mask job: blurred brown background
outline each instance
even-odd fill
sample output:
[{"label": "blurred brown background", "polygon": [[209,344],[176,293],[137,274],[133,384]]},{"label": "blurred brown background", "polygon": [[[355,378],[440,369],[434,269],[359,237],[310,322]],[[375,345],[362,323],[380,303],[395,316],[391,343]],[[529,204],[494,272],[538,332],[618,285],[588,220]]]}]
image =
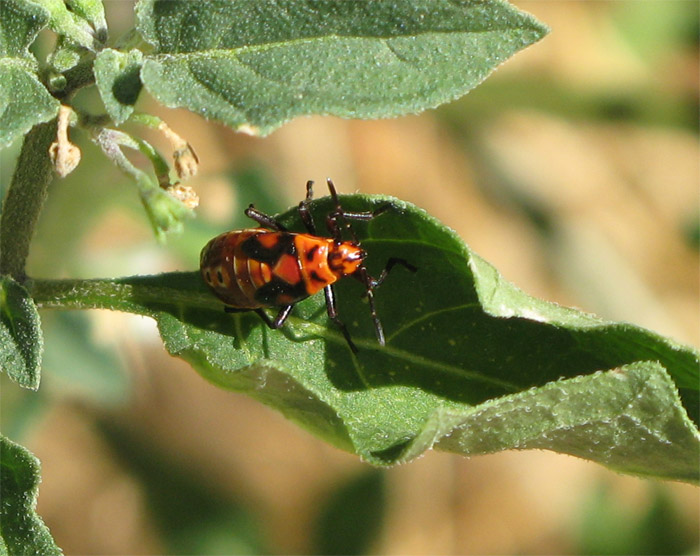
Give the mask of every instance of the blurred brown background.
[{"label": "blurred brown background", "polygon": [[[630,321],[693,345],[700,345],[699,290],[698,5],[692,1],[520,1],[515,4],[551,26],[552,34],[509,61],[467,97],[422,115],[379,121],[353,121],[317,117],[297,119],[263,140],[237,134],[186,112],[161,110],[145,94],[139,108],[159,114],[194,146],[201,160],[200,174],[192,183],[202,198],[197,219],[165,246],[156,244],[134,189],[84,137],[78,137],[85,160],[72,176],[54,184],[31,254],[30,275],[40,277],[91,277],[196,269],[200,247],[212,236],[243,222],[240,213],[249,202],[274,213],[299,201],[306,180],[332,177],[342,192],[387,193],[417,204],[456,230],[470,246],[528,293],[616,320]],[[40,393],[28,395],[3,379],[3,429],[41,458],[43,473],[38,509],[66,554],[259,553],[505,554],[698,553],[698,489],[622,476],[589,462],[548,452],[510,452],[470,459],[434,452],[406,466],[380,471],[326,445],[260,404],[209,385],[186,364],[165,354],[151,320],[106,312],[43,313],[47,351]],[[106,3],[113,36],[131,25],[131,3],[112,0]],[[5,169],[15,149],[2,153]],[[167,151],[159,137],[147,137]]]}]

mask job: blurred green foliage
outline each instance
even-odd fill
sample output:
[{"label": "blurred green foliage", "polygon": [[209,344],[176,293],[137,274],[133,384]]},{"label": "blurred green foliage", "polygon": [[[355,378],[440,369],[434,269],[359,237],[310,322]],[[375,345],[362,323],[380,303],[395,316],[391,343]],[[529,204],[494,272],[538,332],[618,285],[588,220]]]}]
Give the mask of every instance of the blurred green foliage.
[{"label": "blurred green foliage", "polygon": [[575,554],[608,556],[629,554],[642,555],[660,555],[691,554],[698,545],[700,538],[698,531],[690,532],[683,522],[681,509],[677,506],[665,485],[655,482],[648,482],[646,503],[635,507],[618,492],[614,491],[608,481],[600,481],[589,494],[583,505],[579,539]]},{"label": "blurred green foliage", "polygon": [[315,529],[315,554],[340,555],[358,555],[371,553],[371,548],[382,530],[385,512],[386,502],[385,471],[376,469],[369,469],[336,486],[321,503]]}]

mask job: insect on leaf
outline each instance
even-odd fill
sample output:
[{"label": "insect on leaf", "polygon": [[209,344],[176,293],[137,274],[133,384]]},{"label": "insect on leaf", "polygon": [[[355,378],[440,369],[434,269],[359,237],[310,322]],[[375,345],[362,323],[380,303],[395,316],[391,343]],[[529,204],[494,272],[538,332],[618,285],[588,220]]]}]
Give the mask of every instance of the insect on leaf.
[{"label": "insect on leaf", "polygon": [[[397,266],[376,292],[377,309],[386,333],[386,348],[378,345],[361,283],[342,279],[337,285],[338,310],[360,352],[354,357],[339,330],[328,319],[322,294],[298,303],[281,330],[270,330],[252,313],[227,314],[196,272],[66,285],[64,291],[54,291],[64,304],[103,306],[154,316],[168,351],[190,362],[202,376],[220,387],[245,393],[273,407],[326,440],[379,466],[408,461],[433,448],[470,456],[510,449],[547,449],[589,459],[626,473],[693,482],[699,481],[700,434],[698,430],[699,351],[630,324],[606,322],[594,316],[531,297],[504,280],[494,268],[474,253],[450,230],[416,207],[390,197],[340,196],[345,211],[370,211],[390,202],[392,209],[371,221],[353,225],[367,253],[368,270],[376,276],[390,257],[402,257],[419,268],[415,274]],[[311,203],[315,220],[320,223],[332,208],[328,197]],[[281,222],[291,230],[304,230],[296,209],[281,215]]]}]

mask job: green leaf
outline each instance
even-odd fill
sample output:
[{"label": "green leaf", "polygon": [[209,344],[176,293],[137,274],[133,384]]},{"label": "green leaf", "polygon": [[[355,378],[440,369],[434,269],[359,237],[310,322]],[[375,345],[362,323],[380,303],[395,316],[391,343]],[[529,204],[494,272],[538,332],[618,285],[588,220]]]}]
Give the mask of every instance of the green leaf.
[{"label": "green leaf", "polygon": [[50,15],[48,23],[51,30],[61,37],[66,39],[76,45],[88,50],[96,50],[100,45],[95,36],[95,32],[90,23],[69,9],[64,0],[31,0],[46,9]]},{"label": "green leaf", "polygon": [[139,73],[143,56],[140,50],[133,50],[127,53],[107,48],[98,54],[95,63],[95,80],[107,112],[117,125],[125,121],[134,110],[134,106],[141,90],[141,80]]},{"label": "green leaf", "polygon": [[176,234],[182,231],[185,220],[194,216],[193,210],[185,205],[182,201],[176,198],[167,191],[156,187],[149,189],[140,191],[140,195],[142,203],[146,211],[155,234],[159,241],[164,241],[167,233],[172,233]]},{"label": "green leaf", "polygon": [[0,276],[0,370],[6,372],[10,378],[25,388],[38,389],[40,380],[41,359],[43,344],[39,315],[36,306],[25,288],[8,276]]},{"label": "green leaf", "polygon": [[8,554],[37,555],[46,556],[63,554],[52,538],[48,529],[35,511],[40,479],[40,464],[38,459],[23,447],[0,435],[0,492],[2,492],[2,502],[0,506],[0,553]]},{"label": "green leaf", "polygon": [[101,43],[106,42],[108,31],[105,17],[104,6],[102,0],[64,0],[72,12],[89,23],[94,30],[96,39]]},{"label": "green leaf", "polygon": [[40,30],[48,24],[49,14],[45,9],[33,3],[19,0],[1,0],[0,5],[0,148],[8,145],[24,134],[35,125],[52,119],[57,113],[59,104],[39,81],[36,75],[37,65],[36,59],[30,54],[28,48]]},{"label": "green leaf", "polygon": [[4,0],[0,5],[0,57],[13,59],[24,62],[29,69],[36,69],[36,61],[28,49],[40,30],[46,26],[49,20],[49,13],[42,7],[34,3],[21,0]]},{"label": "green leaf", "polygon": [[133,50],[127,53],[120,52],[112,49],[105,49],[99,53],[95,61],[94,67],[96,83],[107,112],[117,125],[123,123],[132,113],[142,86],[139,75],[143,56],[139,50]]},{"label": "green leaf", "polygon": [[501,0],[402,0],[398,2],[349,2],[345,0],[289,0],[278,2],[179,1],[141,0],[137,8],[138,28],[145,39],[155,47],[155,53],[145,59],[141,77],[148,91],[168,107],[185,107],[204,116],[255,134],[267,134],[295,116],[310,114],[329,114],[353,118],[377,118],[420,112],[459,97],[483,81],[490,72],[516,52],[540,39],[548,31],[544,25]]},{"label": "green leaf", "polygon": [[[380,466],[411,460],[432,447],[472,456],[507,449],[547,449],[583,457],[627,473],[694,482],[699,481],[700,434],[697,429],[699,352],[630,324],[608,323],[593,316],[530,297],[504,280],[494,268],[470,251],[454,233],[414,206],[387,197],[341,196],[346,211],[372,210],[388,202],[394,208],[371,221],[354,226],[368,254],[368,270],[376,276],[390,257],[402,257],[419,267],[415,274],[397,266],[376,294],[377,310],[385,328],[387,347],[378,346],[361,284],[343,279],[337,286],[338,311],[360,350],[354,357],[337,328],[328,322],[322,294],[299,303],[282,330],[268,330],[254,313],[228,314],[207,290],[198,272],[127,278],[118,281],[48,282],[35,284],[34,297],[44,306],[107,307],[155,317],[168,352],[188,360],[201,375],[220,387],[243,392],[275,408],[328,441]],[[312,213],[319,224],[332,208],[327,197],[312,204]],[[292,230],[303,230],[295,209],[283,215],[280,221]]]}]

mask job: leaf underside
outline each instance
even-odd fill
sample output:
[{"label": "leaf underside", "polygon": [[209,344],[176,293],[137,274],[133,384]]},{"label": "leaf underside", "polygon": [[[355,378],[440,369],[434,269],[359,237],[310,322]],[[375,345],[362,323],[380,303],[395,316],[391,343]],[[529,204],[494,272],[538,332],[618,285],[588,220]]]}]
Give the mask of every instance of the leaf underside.
[{"label": "leaf underside", "polygon": [[342,0],[289,0],[271,3],[241,2],[207,2],[142,0],[137,7],[137,26],[143,37],[156,48],[144,61],[140,77],[151,94],[168,107],[184,107],[212,119],[255,134],[266,134],[298,115],[327,114],[353,118],[379,118],[419,112],[460,97],[485,79],[492,70],[518,51],[540,39],[548,30],[532,17],[499,0],[462,1],[417,0],[394,2],[349,2]]},{"label": "leaf underside", "polygon": [[[361,284],[345,279],[337,284],[338,311],[360,350],[354,357],[337,328],[328,319],[322,294],[299,303],[282,330],[269,330],[254,313],[224,313],[222,305],[208,292],[198,272],[127,278],[118,282],[120,300],[115,306],[113,284],[92,299],[76,290],[76,303],[108,306],[155,317],[168,352],[188,360],[200,374],[218,386],[248,394],[273,407],[326,440],[379,466],[408,461],[432,447],[471,456],[507,449],[548,449],[590,459],[624,472],[692,482],[698,482],[698,352],[633,325],[605,322],[595,317],[528,296],[504,280],[495,269],[476,255],[453,233],[419,209],[390,197],[342,196],[346,211],[372,210],[389,201],[393,209],[370,222],[353,225],[368,253],[368,270],[376,276],[390,257],[402,257],[419,268],[415,274],[397,266],[376,294],[377,308],[386,332],[387,347],[378,346]],[[331,208],[327,198],[313,203],[312,212],[319,224]],[[280,217],[289,230],[303,230],[295,210]]]}]

